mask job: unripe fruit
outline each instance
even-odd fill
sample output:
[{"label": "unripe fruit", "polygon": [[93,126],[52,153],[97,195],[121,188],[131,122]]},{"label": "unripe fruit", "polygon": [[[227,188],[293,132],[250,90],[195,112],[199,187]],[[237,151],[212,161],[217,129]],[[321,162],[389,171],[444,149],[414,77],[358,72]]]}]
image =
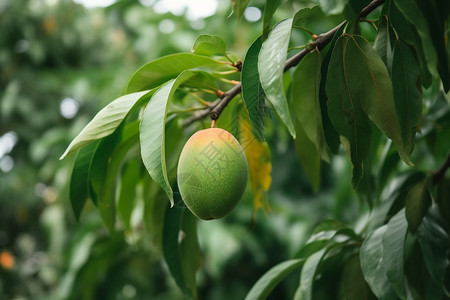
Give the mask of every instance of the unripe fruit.
[{"label": "unripe fruit", "polygon": [[177,174],[177,180],[182,199],[193,214],[202,219],[208,220],[220,218],[226,215],[236,206],[243,194],[247,183],[248,171],[247,163],[245,155],[239,143],[234,136],[227,131],[219,128],[211,128],[199,131],[192,135],[185,145],[181,153],[178,165]]}]

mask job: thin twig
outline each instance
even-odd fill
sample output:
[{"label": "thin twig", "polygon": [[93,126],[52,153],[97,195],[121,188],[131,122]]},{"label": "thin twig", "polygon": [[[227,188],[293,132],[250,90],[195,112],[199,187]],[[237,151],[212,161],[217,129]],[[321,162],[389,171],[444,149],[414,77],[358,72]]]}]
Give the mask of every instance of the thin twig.
[{"label": "thin twig", "polygon": [[[237,84],[223,95],[224,97],[215,101],[207,108],[197,112],[183,122],[184,127],[192,123],[205,117],[209,114],[212,120],[216,120],[219,118],[220,114],[230,101],[242,91],[242,84]],[[336,32],[344,22],[343,22],[329,31],[318,36],[311,46],[301,51],[287,60],[285,65],[284,72],[295,66],[311,51],[317,48],[320,52],[331,40]],[[359,16],[360,18],[364,18],[372,11],[385,2],[385,0],[374,0],[365,7],[361,12]]]}]

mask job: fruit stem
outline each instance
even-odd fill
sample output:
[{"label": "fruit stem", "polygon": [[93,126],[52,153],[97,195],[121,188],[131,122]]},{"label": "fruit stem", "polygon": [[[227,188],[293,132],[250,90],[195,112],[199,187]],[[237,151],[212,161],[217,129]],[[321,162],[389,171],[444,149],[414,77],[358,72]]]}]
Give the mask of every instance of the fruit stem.
[{"label": "fruit stem", "polygon": [[216,120],[212,120],[211,124],[211,128],[215,128],[215,126]]}]

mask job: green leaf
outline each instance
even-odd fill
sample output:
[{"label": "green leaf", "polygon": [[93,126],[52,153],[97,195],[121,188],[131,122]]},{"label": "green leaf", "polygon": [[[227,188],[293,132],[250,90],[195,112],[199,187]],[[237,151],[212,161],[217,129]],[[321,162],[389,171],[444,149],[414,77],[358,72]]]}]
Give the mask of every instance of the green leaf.
[{"label": "green leaf", "polygon": [[382,241],[387,229],[387,225],[383,225],[373,232],[366,238],[361,246],[360,253],[361,268],[365,279],[374,294],[381,300],[387,300],[396,299],[396,294],[392,286],[387,277],[385,270],[385,263],[383,260],[383,246]]},{"label": "green leaf", "polygon": [[437,54],[432,42],[432,39],[430,39],[430,33],[426,18],[423,15],[420,9],[415,0],[395,0],[394,3],[395,5],[406,19],[415,27],[422,43],[423,47],[422,47],[425,57],[426,63],[431,74],[435,77],[439,76],[436,69],[438,63]]},{"label": "green leaf", "polygon": [[173,192],[167,174],[165,150],[165,126],[168,107],[175,90],[185,81],[196,75],[200,71],[184,71],[175,79],[170,80],[157,91],[155,93],[144,111],[142,120],[140,126],[140,135],[141,153],[142,159],[146,168],[153,180],[159,184],[165,191],[170,201],[172,207],[173,205]]},{"label": "green leaf", "polygon": [[296,12],[296,13],[294,16],[292,26],[294,28],[306,28],[307,21],[313,9],[319,9],[319,7],[317,6],[312,7],[314,8],[303,8]]},{"label": "green leaf", "polygon": [[196,39],[192,48],[192,52],[199,55],[211,56],[216,55],[221,55],[226,56],[226,44],[224,40],[220,37],[216,35],[208,35],[204,34],[206,35],[201,35]]},{"label": "green leaf", "polygon": [[317,153],[322,156],[324,160],[329,161],[329,155],[325,146],[325,139],[322,124],[322,116],[319,97],[319,92],[321,77],[321,59],[319,51],[313,51],[305,56],[294,71],[292,82],[292,100],[297,119],[310,141],[312,141],[315,146]]},{"label": "green leaf", "polygon": [[167,203],[165,191],[145,172],[145,174],[142,181],[143,185],[144,213],[144,222],[146,230],[149,232],[150,239],[152,243],[161,255],[163,251],[163,236],[164,220],[166,212],[166,209],[169,209]]},{"label": "green leaf", "polygon": [[432,64],[428,63],[423,49],[424,45],[413,24],[409,22],[398,8],[394,2],[390,2],[388,9],[388,16],[390,21],[390,25],[393,27],[399,38],[407,43],[412,47],[414,47],[415,50],[419,59],[419,64],[421,71],[422,83],[425,87],[429,87],[432,82],[432,74],[437,74],[437,66]]},{"label": "green leaf", "polygon": [[124,168],[120,188],[120,192],[117,203],[117,208],[118,214],[124,224],[125,228],[129,230],[131,229],[131,216],[136,204],[137,192],[136,194],[137,184],[140,179],[140,161],[134,159],[130,160]]},{"label": "green leaf", "polygon": [[262,276],[253,286],[247,295],[245,299],[247,300],[262,299],[266,299],[270,293],[281,280],[294,270],[300,267],[304,263],[305,259],[293,259],[281,263],[273,267]]},{"label": "green leaf", "polygon": [[105,137],[113,133],[126,117],[128,113],[136,104],[140,104],[149,99],[155,90],[148,90],[140,92],[124,95],[114,100],[96,114],[96,115],[72,141],[60,159],[62,159],[71,153],[83,147],[92,141]]},{"label": "green leaf", "polygon": [[441,2],[442,1],[436,2],[436,0],[431,0],[427,1],[417,1],[418,8],[423,15],[426,22],[429,28],[429,34],[428,38],[431,39],[436,51],[437,57],[437,68],[446,93],[450,90],[450,67],[449,56],[447,52],[447,38],[446,36],[448,28],[447,24],[450,10],[450,6],[447,1]]},{"label": "green leaf", "polygon": [[325,14],[330,15],[338,14],[342,13],[344,9],[348,2],[348,0],[319,0],[320,6],[322,10]]},{"label": "green leaf", "polygon": [[406,201],[405,205],[406,211],[406,218],[408,221],[411,231],[416,231],[419,227],[431,204],[431,197],[428,189],[427,182],[427,178],[417,183],[410,188],[406,196]]},{"label": "green leaf", "polygon": [[382,15],[379,22],[378,27],[377,35],[376,35],[373,47],[380,57],[386,66],[390,65],[389,61],[390,61],[389,57],[391,56],[390,42],[389,37],[389,29],[387,16],[383,15]]},{"label": "green leaf", "polygon": [[369,287],[364,279],[361,267],[360,259],[358,255],[354,255],[345,262],[342,272],[340,285],[343,296],[343,299],[350,300],[361,300],[376,299],[375,295],[371,292]]},{"label": "green leaf", "polygon": [[110,158],[107,166],[106,175],[102,186],[102,190],[98,200],[98,207],[101,218],[111,234],[114,230],[115,218],[115,194],[118,175],[124,159],[128,152],[135,146],[137,151],[138,139],[138,134],[136,130],[135,134],[125,140],[118,145],[113,152]]},{"label": "green leaf", "polygon": [[189,53],[178,53],[161,57],[146,64],[134,73],[127,86],[127,93],[156,88],[170,80],[175,78],[182,72],[189,69],[198,68],[202,68],[211,71],[230,71],[235,70],[235,68],[226,63],[220,62],[206,56]]},{"label": "green leaf", "polygon": [[90,194],[93,201],[96,206],[98,206],[98,198],[101,197],[102,192],[104,185],[105,179],[107,172],[107,168],[109,159],[112,153],[120,141],[121,130],[117,130],[112,134],[100,140],[98,146],[95,151],[93,159],[91,164],[89,177],[90,183]]},{"label": "green leaf", "polygon": [[296,137],[295,142],[295,148],[300,162],[315,192],[317,192],[320,184],[320,176],[321,160],[320,153],[317,149],[315,144],[310,140],[302,126],[297,119],[295,122]]},{"label": "green leaf", "polygon": [[87,199],[89,196],[89,177],[90,169],[96,148],[98,147],[98,142],[94,142],[85,147],[80,149],[76,157],[72,171],[70,182],[70,192],[69,196],[76,220],[79,221],[80,215]]},{"label": "green leaf", "polygon": [[330,119],[334,126],[341,136],[341,141],[345,149],[351,160],[353,171],[352,184],[356,189],[363,176],[364,165],[370,149],[371,133],[371,126],[367,117],[360,106],[359,99],[351,93],[350,86],[349,77],[353,76],[357,77],[357,74],[352,74],[347,65],[347,60],[352,59],[347,52],[347,45],[350,40],[348,36],[341,36],[337,41],[333,50],[328,70],[326,82],[326,93],[328,97],[328,111]]},{"label": "green leaf", "polygon": [[233,12],[238,20],[241,18],[250,0],[231,0]]},{"label": "green leaf", "polygon": [[184,209],[184,212],[182,217],[181,228],[183,233],[182,238],[180,245],[180,256],[184,279],[185,279],[186,285],[192,292],[195,298],[197,297],[196,284],[196,271],[200,268],[202,260],[202,256],[198,240],[197,231],[197,219],[188,209]]},{"label": "green leaf", "polygon": [[[339,149],[340,143],[339,134],[336,130],[331,121],[328,112],[327,101],[328,103],[328,98],[326,94],[326,80],[321,80],[320,81],[319,97],[322,116],[322,127],[323,125],[325,139],[329,148],[333,152],[331,153],[337,154]],[[327,78],[328,70],[333,50],[338,39],[342,34],[347,24],[345,21],[339,28],[334,35],[331,41],[328,46],[328,50],[327,50],[322,62],[321,71],[321,78],[326,79]]]},{"label": "green leaf", "polygon": [[395,216],[391,218],[387,225],[387,229],[382,241],[383,251],[383,263],[385,267],[386,274],[397,294],[402,299],[406,299],[404,271],[405,251],[405,242],[408,226],[405,215],[405,210],[401,209]]},{"label": "green leaf", "polygon": [[295,138],[295,131],[293,123],[290,116],[287,102],[283,87],[283,77],[292,24],[292,18],[281,21],[281,22],[276,25],[262,45],[258,59],[258,69],[259,71],[261,84],[268,99],[274,107],[278,115],[287,127],[293,138]]},{"label": "green leaf", "polygon": [[420,71],[418,66],[418,62],[411,48],[400,40],[396,40],[394,46],[394,50],[392,66],[392,81],[397,83],[393,85],[393,92],[395,104],[395,108],[401,125],[401,138],[406,152],[411,153],[414,147],[415,136],[418,129],[421,118],[422,106],[422,90],[420,84]]},{"label": "green leaf", "polygon": [[422,251],[426,266],[433,281],[434,281],[436,288],[440,293],[445,293],[446,297],[450,297],[450,291],[445,286],[444,282],[446,271],[450,265],[448,254],[450,249],[449,235],[440,224],[442,221],[436,206],[433,206],[428,214],[424,217],[423,221],[418,230],[418,239],[420,247]]},{"label": "green leaf", "polygon": [[366,40],[359,36],[349,36],[347,51],[348,56],[345,62],[349,74],[348,79],[350,91],[353,97],[361,103],[361,107],[371,120],[383,133],[393,141],[396,146],[400,156],[404,162],[412,165],[409,155],[411,149],[406,148],[401,137],[401,127],[397,114],[393,97],[392,83],[385,65],[379,56]]},{"label": "green leaf", "polygon": [[242,94],[245,105],[246,105],[253,131],[256,137],[261,140],[264,140],[264,126],[265,104],[265,95],[259,80],[258,65],[258,55],[260,51],[262,43],[261,41],[261,37],[260,37],[254,41],[248,50],[242,67],[241,79],[242,89]]},{"label": "green leaf", "polygon": [[182,265],[182,259],[180,254],[179,233],[180,235],[181,222],[185,208],[174,207],[172,208],[167,208],[164,219],[163,236],[163,253],[171,274],[181,291],[187,296],[192,296],[192,293],[187,286],[186,283]]},{"label": "green leaf", "polygon": [[280,0],[266,0],[264,8],[263,19],[263,28],[262,41],[266,40],[271,28],[270,28],[272,17],[278,7]]},{"label": "green leaf", "polygon": [[328,249],[327,248],[323,248],[307,258],[302,269],[300,280],[300,285],[295,294],[294,298],[295,300],[300,299],[304,299],[308,300],[312,299],[312,295],[313,283],[316,273],[318,266]]}]

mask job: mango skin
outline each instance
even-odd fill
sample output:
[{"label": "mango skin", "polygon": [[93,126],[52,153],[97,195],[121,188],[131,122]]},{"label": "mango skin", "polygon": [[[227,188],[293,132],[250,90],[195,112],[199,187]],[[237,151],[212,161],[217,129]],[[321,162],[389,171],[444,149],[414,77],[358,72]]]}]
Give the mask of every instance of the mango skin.
[{"label": "mango skin", "polygon": [[208,220],[221,218],[228,214],[237,205],[243,194],[247,183],[248,173],[247,160],[241,146],[234,136],[227,131],[219,128],[211,128],[199,131],[192,135],[185,145],[180,155],[177,172],[177,182],[182,199],[192,213],[201,219]]}]

